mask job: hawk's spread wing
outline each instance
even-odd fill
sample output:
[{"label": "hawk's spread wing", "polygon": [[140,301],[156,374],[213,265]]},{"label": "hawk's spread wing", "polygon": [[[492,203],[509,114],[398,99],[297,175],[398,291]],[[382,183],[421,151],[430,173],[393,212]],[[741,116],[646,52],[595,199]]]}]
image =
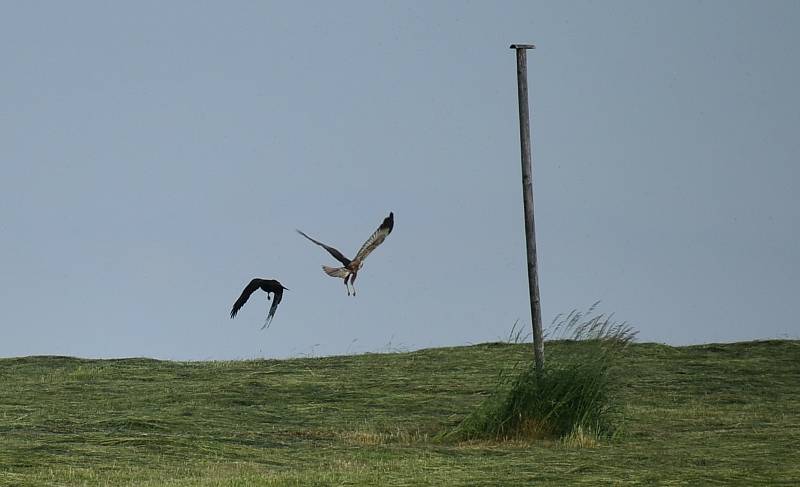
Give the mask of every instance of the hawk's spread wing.
[{"label": "hawk's spread wing", "polygon": [[389,216],[383,220],[382,224],[379,227],[366,241],[358,252],[354,259],[356,261],[362,261],[373,251],[379,246],[392,231],[394,223],[393,212],[390,212]]},{"label": "hawk's spread wing", "polygon": [[233,306],[230,314],[231,318],[234,318],[238,312],[247,301],[253,292],[260,288],[262,279],[252,279],[248,285],[244,289],[240,296],[236,301]]},{"label": "hawk's spread wing", "polygon": [[274,292],[274,298],[264,325],[262,328],[263,329],[269,326],[274,316],[278,306],[282,299],[283,292],[283,288],[276,288]]},{"label": "hawk's spread wing", "polygon": [[318,241],[310,237],[303,232],[297,229],[297,232],[314,243],[322,247],[326,250],[335,258],[341,262],[345,266],[347,266],[352,262],[344,256],[341,252],[336,249]]}]

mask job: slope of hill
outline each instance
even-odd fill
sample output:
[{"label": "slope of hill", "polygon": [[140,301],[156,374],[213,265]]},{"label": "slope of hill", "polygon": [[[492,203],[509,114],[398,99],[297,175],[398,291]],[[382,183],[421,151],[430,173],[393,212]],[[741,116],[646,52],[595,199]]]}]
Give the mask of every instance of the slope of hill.
[{"label": "slope of hill", "polygon": [[[144,359],[90,360],[60,357],[32,357],[0,360],[0,485],[128,485],[163,486],[364,484],[369,485],[522,485],[537,481],[544,485],[599,484],[800,484],[800,341],[765,341],[674,348],[656,344],[636,344],[628,349],[622,374],[620,436],[591,448],[572,447],[556,442],[477,442],[453,444],[433,442],[430,437],[457,424],[496,384],[499,371],[529,357],[530,345],[492,344],[401,353],[284,360],[205,362],[173,362]],[[572,353],[573,343],[557,342],[546,345],[548,355]]]}]

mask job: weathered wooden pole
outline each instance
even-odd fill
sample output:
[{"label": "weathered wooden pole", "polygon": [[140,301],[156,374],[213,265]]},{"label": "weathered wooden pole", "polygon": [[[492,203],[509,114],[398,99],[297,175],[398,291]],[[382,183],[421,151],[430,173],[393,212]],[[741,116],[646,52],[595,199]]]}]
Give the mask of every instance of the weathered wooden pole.
[{"label": "weathered wooden pole", "polygon": [[524,213],[527,250],[527,264],[532,323],[535,367],[540,371],[544,369],[544,354],[541,310],[538,277],[534,217],[534,208],[532,180],[531,144],[530,137],[526,50],[536,48],[531,44],[511,44],[510,49],[516,49],[520,138]]}]

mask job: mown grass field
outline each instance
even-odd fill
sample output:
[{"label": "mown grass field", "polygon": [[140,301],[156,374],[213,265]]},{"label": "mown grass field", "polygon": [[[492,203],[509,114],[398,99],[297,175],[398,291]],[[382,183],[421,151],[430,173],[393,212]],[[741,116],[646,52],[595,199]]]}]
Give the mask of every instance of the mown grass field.
[{"label": "mown grass field", "polygon": [[[763,341],[675,348],[656,344],[637,344],[628,348],[619,389],[618,435],[593,447],[580,448],[552,441],[441,443],[431,437],[457,424],[496,384],[499,371],[529,357],[530,344],[490,344],[413,352],[272,361],[174,362],[143,359],[89,360],[59,357],[0,358],[0,485],[141,485],[145,486],[352,485],[629,485],[800,485],[800,341]],[[545,352],[550,355],[575,353],[575,343],[549,342]]]}]

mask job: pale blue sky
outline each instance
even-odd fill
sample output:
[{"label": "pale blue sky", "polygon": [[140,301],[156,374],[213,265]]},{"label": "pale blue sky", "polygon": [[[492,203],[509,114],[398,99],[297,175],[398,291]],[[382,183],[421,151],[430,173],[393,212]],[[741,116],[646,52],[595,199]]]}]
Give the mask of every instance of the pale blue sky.
[{"label": "pale blue sky", "polygon": [[[475,343],[505,338],[517,319],[529,327],[519,157],[514,42],[536,42],[529,56],[536,213],[544,319],[596,302],[640,330],[640,340],[677,344],[800,336],[795,304],[800,286],[798,168],[800,113],[800,3],[791,1],[571,2],[116,2],[3,2],[0,10],[0,356],[58,354],[91,357],[145,356],[170,359],[216,359],[335,354]],[[347,297],[342,282],[325,276],[319,267],[336,261],[295,233],[297,227],[351,255],[391,210],[396,214],[395,230],[359,273],[357,298]],[[254,276],[279,279],[289,288],[269,330],[260,330],[268,305],[256,294],[233,321],[227,316],[242,287]]]}]

